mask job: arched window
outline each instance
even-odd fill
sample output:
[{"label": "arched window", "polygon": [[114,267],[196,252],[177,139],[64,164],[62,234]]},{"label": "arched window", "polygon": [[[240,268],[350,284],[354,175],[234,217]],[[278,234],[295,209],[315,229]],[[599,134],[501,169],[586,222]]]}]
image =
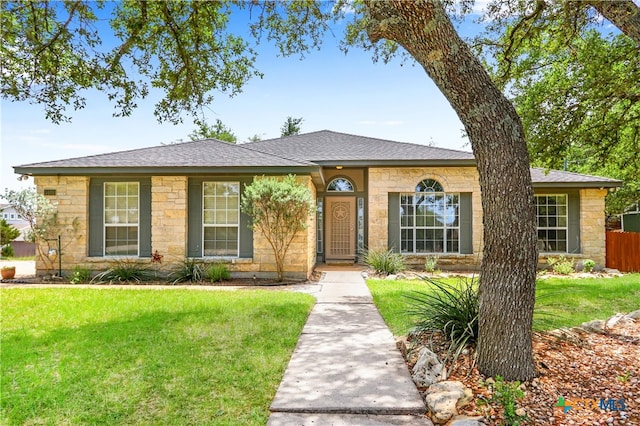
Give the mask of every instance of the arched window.
[{"label": "arched window", "polygon": [[400,199],[400,215],[401,253],[459,253],[459,193],[445,193],[442,185],[434,179],[424,179],[415,186],[415,193],[402,193]]},{"label": "arched window", "polygon": [[328,184],[327,189],[328,192],[353,192],[354,190],[353,184],[349,180],[345,178],[335,178]]},{"label": "arched window", "polygon": [[423,192],[444,192],[442,185],[437,181],[433,179],[425,179],[420,182],[416,187],[416,193]]}]

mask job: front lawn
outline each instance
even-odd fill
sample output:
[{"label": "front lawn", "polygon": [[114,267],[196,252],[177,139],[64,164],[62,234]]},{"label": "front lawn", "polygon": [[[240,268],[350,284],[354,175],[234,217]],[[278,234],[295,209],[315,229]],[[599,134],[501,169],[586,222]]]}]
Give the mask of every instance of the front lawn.
[{"label": "front lawn", "polygon": [[[627,313],[640,308],[640,274],[627,274],[622,277],[608,278],[586,278],[580,279],[554,278],[538,280],[536,288],[536,310],[543,315],[545,322],[539,325],[544,329],[575,326],[592,319],[605,319],[618,312]],[[404,295],[416,290],[429,292],[431,287],[421,280],[367,280],[367,284],[373,295],[374,302],[394,335],[405,335],[414,324],[414,320],[406,314],[408,304],[408,300]],[[452,278],[447,282],[456,282]]]},{"label": "front lawn", "polygon": [[310,295],[273,291],[237,291],[78,289],[1,289],[0,294],[2,306],[1,351],[1,417],[9,424],[244,424],[264,425],[268,418],[270,405],[303,326],[314,302]]}]

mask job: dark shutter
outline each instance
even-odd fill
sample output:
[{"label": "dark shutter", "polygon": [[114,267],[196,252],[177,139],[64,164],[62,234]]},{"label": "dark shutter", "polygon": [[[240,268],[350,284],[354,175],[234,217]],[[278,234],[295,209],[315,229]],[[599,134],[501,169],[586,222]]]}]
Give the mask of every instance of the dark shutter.
[{"label": "dark shutter", "polygon": [[472,193],[460,193],[459,201],[460,205],[459,213],[460,225],[460,254],[473,254],[473,225],[472,220],[473,216],[472,199]]},{"label": "dark shutter", "polygon": [[395,252],[400,252],[400,193],[388,193],[388,249],[392,250]]},{"label": "dark shutter", "polygon": [[188,186],[188,205],[187,209],[188,221],[187,237],[188,235],[187,254],[188,257],[202,257],[203,253],[202,242],[202,184],[204,180],[201,178],[190,178]]},{"label": "dark shutter", "polygon": [[152,251],[152,243],[151,208],[151,179],[149,178],[139,179],[139,186],[140,190],[139,195],[139,204],[140,208],[139,217],[139,257],[151,257]]},{"label": "dark shutter", "polygon": [[567,202],[568,206],[568,222],[567,249],[568,253],[581,253],[580,218],[580,197],[578,191],[572,191],[567,194],[568,198]]},{"label": "dark shutter", "polygon": [[88,249],[90,257],[101,257],[104,255],[103,250],[103,213],[104,199],[103,195],[104,185],[104,179],[91,179],[90,183],[89,202],[89,222],[88,237],[89,247]]},{"label": "dark shutter", "polygon": [[[251,227],[252,220],[250,216],[241,211],[240,213],[239,232],[239,258],[253,258],[253,231]],[[240,197],[241,201],[244,194],[245,186],[249,185],[253,182],[253,178],[249,177],[249,178],[240,179]]]}]

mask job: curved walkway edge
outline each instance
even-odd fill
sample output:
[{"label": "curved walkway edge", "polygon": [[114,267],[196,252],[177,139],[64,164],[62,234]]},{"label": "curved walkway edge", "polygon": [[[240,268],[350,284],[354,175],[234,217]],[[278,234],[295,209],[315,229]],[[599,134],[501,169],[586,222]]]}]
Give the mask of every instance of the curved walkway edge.
[{"label": "curved walkway edge", "polygon": [[327,271],[320,282],[321,289],[317,296],[317,301],[307,321],[271,406],[272,413],[268,422],[268,426],[293,425],[432,425],[425,415],[426,409],[391,333],[373,303],[372,297],[359,271]]}]

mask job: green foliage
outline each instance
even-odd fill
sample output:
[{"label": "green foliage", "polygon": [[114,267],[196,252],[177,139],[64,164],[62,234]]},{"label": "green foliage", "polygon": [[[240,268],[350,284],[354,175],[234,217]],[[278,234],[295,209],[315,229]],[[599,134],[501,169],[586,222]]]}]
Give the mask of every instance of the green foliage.
[{"label": "green foliage", "polygon": [[105,271],[98,274],[91,280],[91,283],[95,283],[102,284],[107,283],[111,284],[115,283],[128,284],[134,284],[141,283],[145,281],[151,281],[154,277],[154,273],[145,265],[140,264],[133,260],[123,259],[115,262],[114,265]]},{"label": "green foliage", "polygon": [[[251,39],[257,43],[263,37],[274,43],[282,55],[301,54],[319,46],[334,10],[331,2],[222,2],[218,1],[196,2],[117,2],[109,5],[110,16],[106,14],[104,2],[31,2],[27,8],[23,2],[2,1],[0,12],[3,42],[0,46],[3,70],[0,74],[1,97],[15,101],[27,101],[42,105],[47,119],[57,123],[71,120],[67,108],[80,109],[85,107],[87,88],[99,88],[115,106],[114,116],[129,116],[141,100],[147,97],[152,88],[162,90],[164,95],[156,105],[154,113],[159,121],[181,122],[183,112],[197,118],[206,106],[213,103],[215,94],[222,92],[231,96],[239,93],[250,78],[263,75],[255,68],[256,51],[246,39]],[[238,18],[236,25],[230,25],[231,14]]]},{"label": "green foliage", "polygon": [[426,291],[415,291],[404,295],[408,300],[408,307],[407,312],[409,316],[415,319],[414,333],[431,333],[436,332],[441,333],[450,344],[448,355],[452,355],[455,360],[466,346],[476,342],[478,335],[478,314],[479,310],[478,287],[478,281],[475,277],[469,278],[465,277],[461,278],[455,283],[424,277],[424,281],[431,288]]},{"label": "green foliage", "polygon": [[214,125],[207,124],[206,122],[202,121],[198,123],[198,128],[189,134],[190,140],[198,140],[211,138],[235,144],[237,141],[237,137],[230,128],[224,125],[220,119],[217,119]]},{"label": "green foliage", "polygon": [[205,272],[204,265],[199,260],[191,258],[185,258],[184,260],[175,266],[168,276],[168,281],[173,284],[184,282],[198,282],[203,280],[205,276]]},{"label": "green foliage", "polygon": [[425,271],[431,273],[435,272],[437,267],[438,260],[438,256],[436,255],[430,255],[425,257]]},{"label": "green foliage", "polygon": [[[511,44],[514,48],[507,54],[499,55],[493,75],[494,79],[507,88],[524,126],[533,166],[570,171],[619,179],[624,181],[623,187],[607,195],[607,210],[609,214],[622,213],[626,207],[640,200],[640,159],[637,154],[640,143],[640,134],[637,130],[640,125],[640,59],[635,41],[621,34],[605,34],[592,28],[575,32],[570,39],[561,39],[559,26],[550,26],[527,34],[524,39]],[[513,38],[511,26],[497,42],[504,47]]]},{"label": "green foliage", "polygon": [[595,261],[594,261],[590,259],[587,259],[583,261],[583,266],[584,272],[588,272],[587,273],[591,272],[596,265]]},{"label": "green foliage", "polygon": [[67,289],[1,288],[2,328],[0,345],[2,349],[0,418],[5,425],[47,424],[52,425],[76,424],[185,425],[232,425],[265,426],[269,417],[269,407],[314,300],[310,295],[288,292],[258,291],[245,292],[172,290],[92,289]]},{"label": "green foliage", "polygon": [[72,271],[71,275],[69,278],[69,282],[72,284],[77,284],[86,283],[90,281],[91,277],[91,271],[87,268],[80,266],[75,266]]},{"label": "green foliage", "polygon": [[303,120],[303,117],[298,118],[294,118],[289,116],[281,128],[281,135],[282,137],[300,134],[301,130],[301,124]]},{"label": "green foliage", "polygon": [[225,264],[221,263],[213,263],[207,267],[204,274],[207,279],[211,282],[217,282],[231,279],[231,275],[228,268]]},{"label": "green foliage", "polygon": [[518,426],[529,419],[526,415],[520,415],[516,414],[517,406],[517,400],[524,397],[524,391],[520,388],[521,384],[519,381],[511,382],[504,381],[504,380],[500,375],[496,375],[495,381],[492,385],[493,391],[489,402],[496,403],[503,407],[503,413],[506,425]]},{"label": "green foliage", "polygon": [[284,278],[284,265],[286,254],[293,239],[297,233],[306,229],[308,219],[313,209],[313,199],[309,190],[305,185],[297,183],[295,175],[289,175],[281,179],[273,177],[264,177],[256,179],[253,183],[245,187],[242,197],[241,204],[241,210],[252,218],[252,229],[260,231],[270,244],[274,252],[278,278],[281,282]]},{"label": "green foliage", "polygon": [[7,244],[0,247],[0,254],[3,258],[7,258],[15,256],[14,255],[14,251],[13,246],[9,245],[11,244]]},{"label": "green foliage", "polygon": [[548,257],[547,260],[548,265],[552,268],[553,272],[562,275],[568,275],[576,271],[575,270],[572,260],[566,259],[565,255],[561,255],[557,258],[553,257]]},{"label": "green foliage", "polygon": [[[72,244],[76,241],[79,224],[78,217],[68,221],[60,221],[55,205],[42,195],[37,193],[34,187],[18,191],[13,190],[5,191],[4,197],[8,202],[29,224],[30,229],[28,238],[36,244],[36,256],[40,258],[49,272],[54,270],[56,261],[60,251]],[[61,236],[61,247],[57,246],[57,236]]]},{"label": "green foliage", "polygon": [[369,267],[373,268],[376,273],[389,275],[404,271],[406,268],[404,256],[391,250],[377,249],[375,250],[367,250],[364,254],[364,261]]},{"label": "green foliage", "polygon": [[11,225],[3,218],[0,221],[0,247],[8,244],[19,236],[20,236],[20,231],[16,228]]}]

